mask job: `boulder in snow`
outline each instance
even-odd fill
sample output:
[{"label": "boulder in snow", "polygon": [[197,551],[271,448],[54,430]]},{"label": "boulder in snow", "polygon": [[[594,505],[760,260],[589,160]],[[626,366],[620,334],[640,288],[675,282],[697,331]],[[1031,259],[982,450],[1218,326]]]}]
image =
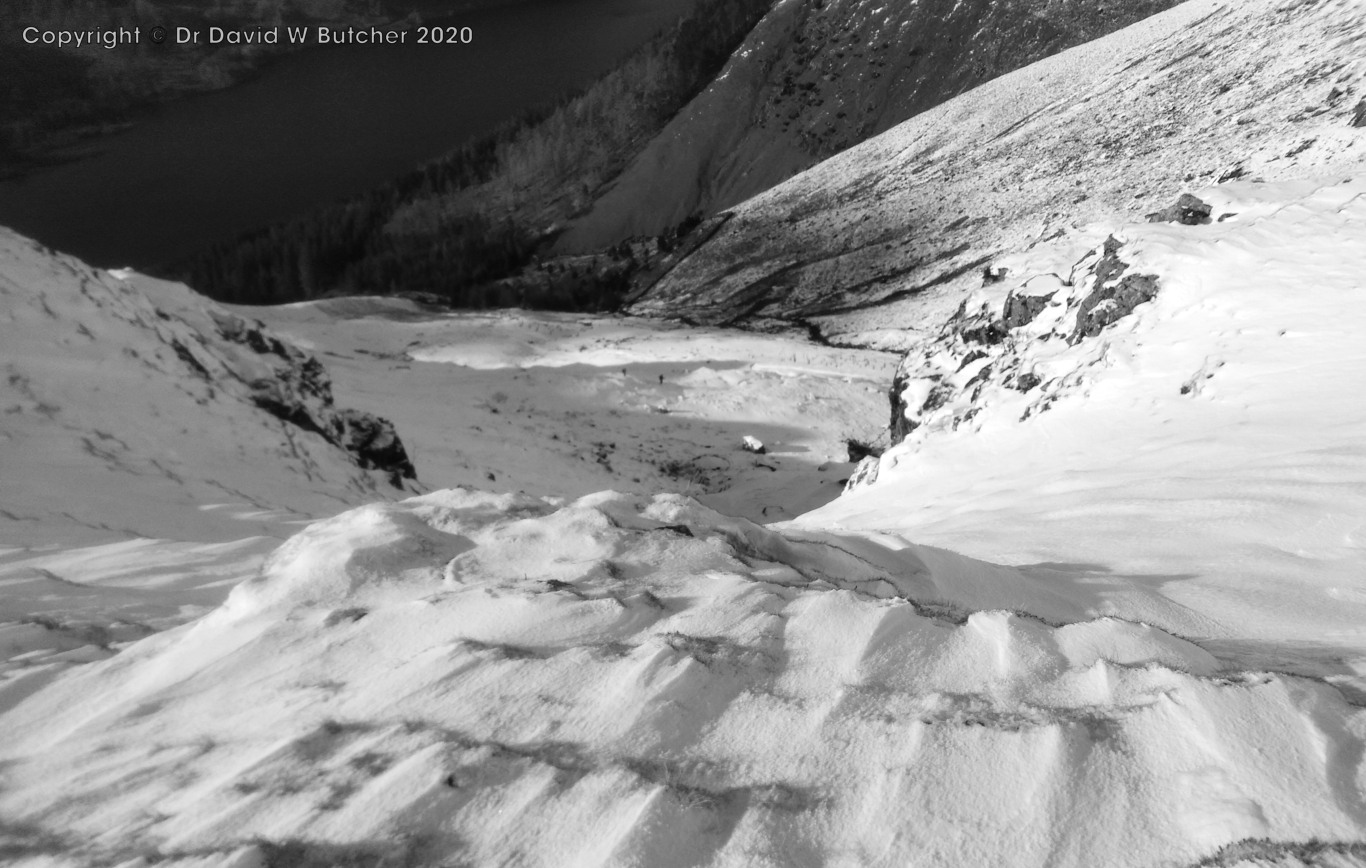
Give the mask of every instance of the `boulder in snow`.
[{"label": "boulder in snow", "polygon": [[1211,217],[1212,207],[1199,198],[1185,192],[1179,198],[1175,204],[1161,210],[1146,215],[1148,222],[1176,222],[1185,225],[1199,225]]}]

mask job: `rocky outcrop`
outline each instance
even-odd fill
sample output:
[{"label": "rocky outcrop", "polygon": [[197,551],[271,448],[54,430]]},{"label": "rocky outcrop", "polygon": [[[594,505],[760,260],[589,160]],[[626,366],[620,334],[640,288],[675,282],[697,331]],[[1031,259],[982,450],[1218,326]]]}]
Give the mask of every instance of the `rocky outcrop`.
[{"label": "rocky outcrop", "polygon": [[[248,348],[265,367],[258,364],[246,369],[230,366],[229,371],[250,389],[250,399],[256,406],[297,427],[317,434],[348,453],[361,468],[388,473],[393,486],[401,488],[403,479],[416,480],[416,472],[391,422],[363,411],[335,408],[330,377],[316,358],[268,331],[263,323],[249,321],[235,315],[214,311],[210,314],[220,336],[229,342]],[[198,361],[190,361],[191,367],[203,367]]]},{"label": "rocky outcrop", "polygon": [[1146,219],[1150,222],[1174,222],[1186,225],[1200,225],[1208,220],[1212,211],[1212,207],[1190,193],[1183,193],[1175,204],[1164,209],[1146,215]]},{"label": "rocky outcrop", "polygon": [[1054,296],[1054,292],[1038,295],[1012,292],[1006,299],[1002,321],[1002,326],[1007,330],[1018,328],[1031,322],[1040,314]]},{"label": "rocky outcrop", "polygon": [[[1130,273],[1131,264],[1123,259],[1124,242],[1111,235],[1063,274],[1022,272],[1014,284],[994,281],[963,301],[936,336],[908,355],[896,373],[889,395],[891,405],[890,436],[894,445],[924,427],[955,429],[972,421],[982,410],[1008,392],[1030,395],[1027,414],[1046,411],[1063,391],[1076,387],[1089,350],[1085,345],[1157,295],[1161,283],[1156,275]],[[1069,358],[1061,363],[1046,361],[1061,354]],[[1052,373],[1071,365],[1073,374]]]},{"label": "rocky outcrop", "polygon": [[1070,339],[1073,344],[1085,337],[1093,337],[1101,333],[1102,329],[1128,315],[1140,304],[1150,300],[1158,293],[1158,279],[1152,275],[1128,275],[1112,285],[1098,286],[1082,303],[1078,311],[1076,330]]},{"label": "rocky outcrop", "polygon": [[[1158,289],[1158,279],[1152,275],[1124,275],[1129,266],[1117,256],[1122,244],[1111,235],[1103,245],[1101,258],[1094,268],[1093,291],[1081,301],[1077,311],[1076,326],[1068,341],[1074,344],[1083,338],[1096,336],[1107,326],[1130,314],[1136,306],[1155,297]],[[1210,206],[1204,206],[1207,216]]]}]

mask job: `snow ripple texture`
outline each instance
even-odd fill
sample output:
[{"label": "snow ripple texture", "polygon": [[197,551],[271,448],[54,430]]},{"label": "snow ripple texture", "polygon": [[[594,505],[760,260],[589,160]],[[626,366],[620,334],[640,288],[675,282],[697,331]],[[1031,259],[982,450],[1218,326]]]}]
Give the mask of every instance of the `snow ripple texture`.
[{"label": "snow ripple texture", "polygon": [[[144,640],[112,659],[80,668],[7,715],[0,806],[11,853],[49,864],[105,864],[140,857],[140,864],[781,865],[1144,865],[1193,863],[1238,840],[1359,840],[1365,835],[1361,780],[1366,714],[1325,683],[1270,673],[1226,671],[1199,645],[1151,625],[1086,613],[1067,577],[988,564],[884,535],[774,530],[717,514],[682,496],[598,494],[562,506],[521,496],[453,490],[352,510],[300,532],[206,619]],[[1169,623],[1194,617],[1154,597]]]}]

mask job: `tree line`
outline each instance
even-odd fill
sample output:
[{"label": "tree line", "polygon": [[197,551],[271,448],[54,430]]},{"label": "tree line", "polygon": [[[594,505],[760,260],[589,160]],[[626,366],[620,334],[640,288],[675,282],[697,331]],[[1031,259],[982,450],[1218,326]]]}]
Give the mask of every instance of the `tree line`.
[{"label": "tree line", "polygon": [[242,234],[161,271],[214,298],[235,303],[272,304],[336,294],[390,294],[401,291],[436,293],[456,307],[475,308],[513,304],[534,307],[593,309],[611,307],[627,286],[619,268],[605,269],[597,281],[581,272],[567,289],[565,281],[527,280],[498,284],[533,265],[559,225],[590,206],[597,191],[618,174],[672,118],[710,83],[769,6],[771,0],[697,0],[691,11],[604,76],[577,93],[505,123],[495,131],[375,189],[296,218]]}]

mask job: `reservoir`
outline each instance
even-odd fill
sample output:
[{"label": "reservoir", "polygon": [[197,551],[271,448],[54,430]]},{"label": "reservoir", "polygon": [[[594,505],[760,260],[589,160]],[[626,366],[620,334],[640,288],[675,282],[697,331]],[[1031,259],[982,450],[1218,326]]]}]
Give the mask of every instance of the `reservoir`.
[{"label": "reservoir", "polygon": [[129,129],[99,142],[99,154],[0,183],[0,223],[64,252],[73,253],[98,266],[147,268],[173,261],[209,244],[370,188],[496,127],[499,123],[590,82],[686,10],[691,0],[530,0],[514,5],[470,11],[438,22],[470,29],[471,41],[417,46],[411,33],[406,44],[327,44],[273,60],[253,80],[222,91],[187,98],[155,109]]}]

